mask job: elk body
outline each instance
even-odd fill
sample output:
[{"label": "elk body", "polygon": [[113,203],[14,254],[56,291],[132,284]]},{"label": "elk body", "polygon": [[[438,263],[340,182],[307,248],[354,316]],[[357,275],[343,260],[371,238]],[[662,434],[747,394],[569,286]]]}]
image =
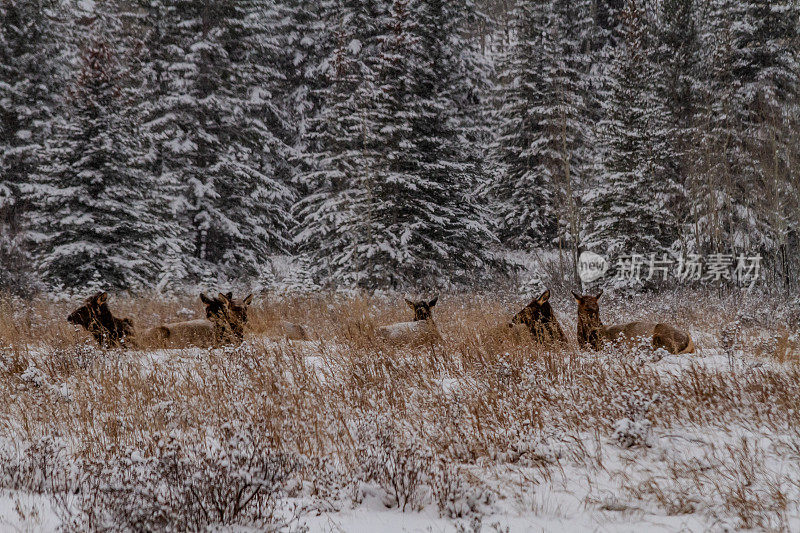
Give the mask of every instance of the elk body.
[{"label": "elk body", "polygon": [[112,348],[133,344],[134,328],[132,320],[127,318],[121,319],[114,317],[107,304],[108,294],[105,292],[99,292],[86,299],[83,305],[74,311],[67,317],[67,321],[72,324],[81,326],[91,333],[101,346]]},{"label": "elk body", "polygon": [[298,340],[305,341],[309,340],[309,337],[304,326],[285,320],[280,320],[279,324],[282,335],[289,340]]},{"label": "elk body", "polygon": [[567,339],[555,315],[549,302],[550,292],[548,288],[540,297],[534,299],[524,308],[513,317],[511,326],[524,325],[538,342],[545,345],[554,343],[563,344],[567,344]]},{"label": "elk body", "polygon": [[[274,313],[268,311],[262,318],[268,326],[270,333],[276,333],[283,339],[291,340],[308,341],[310,338],[305,327],[303,325],[291,322],[287,320],[281,319]],[[252,295],[244,300],[244,303],[247,307],[252,299]],[[246,314],[242,315],[239,312],[237,316],[242,316],[246,319]],[[230,297],[231,293],[223,296]],[[230,298],[227,300],[232,301]]]},{"label": "elk body", "polygon": [[403,322],[377,327],[377,333],[379,337],[393,344],[400,345],[414,344],[418,345],[439,342],[442,338],[432,318],[432,309],[438,301],[438,295],[429,301],[421,300],[414,301],[405,296],[404,300],[414,313],[414,319],[410,322]]},{"label": "elk body", "polygon": [[247,321],[247,310],[253,299],[252,294],[241,300],[235,300],[230,292],[226,294],[221,293],[215,298],[206,295],[201,293],[200,298],[206,307],[206,318],[165,324],[146,330],[143,335],[151,345],[158,345],[166,347],[183,347],[187,346],[206,347],[217,347],[230,344],[240,344],[244,338],[244,328]]},{"label": "elk body", "polygon": [[170,348],[189,347],[212,347],[221,345],[214,331],[214,324],[204,318],[194,320],[170,323],[146,329],[140,334],[140,342],[150,347]]},{"label": "elk body", "polygon": [[642,338],[650,342],[653,349],[662,348],[672,354],[680,354],[695,353],[694,343],[688,333],[665,323],[656,323],[640,321],[608,326],[603,325],[600,318],[598,300],[602,294],[601,290],[597,296],[582,295],[572,292],[578,304],[578,315],[577,338],[581,348],[589,347],[595,350],[599,350],[605,342],[620,343],[635,347]]}]

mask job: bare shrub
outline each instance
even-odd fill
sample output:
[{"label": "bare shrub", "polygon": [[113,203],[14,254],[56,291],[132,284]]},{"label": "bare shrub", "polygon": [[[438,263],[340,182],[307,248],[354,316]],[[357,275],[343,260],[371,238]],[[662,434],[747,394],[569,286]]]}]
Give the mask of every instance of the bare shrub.
[{"label": "bare shrub", "polygon": [[76,482],[76,471],[72,460],[64,443],[51,436],[46,436],[34,442],[23,443],[21,447],[12,446],[0,447],[0,487],[13,490],[20,490],[40,494],[55,494],[68,492],[74,489]]},{"label": "bare shrub", "polygon": [[303,481],[303,493],[312,498],[312,503],[306,506],[305,510],[322,512],[331,511],[339,511],[343,500],[345,499],[352,482],[352,477],[349,471],[336,461],[329,457],[309,459],[305,464],[302,471]]},{"label": "bare shrub", "polygon": [[407,508],[420,511],[427,503],[426,498],[430,493],[430,485],[438,470],[433,454],[429,448],[422,443],[410,429],[384,415],[378,414],[362,418],[357,424],[357,440],[356,455],[360,470],[361,481],[378,483],[391,498],[387,503],[398,506],[404,512]]},{"label": "bare shrub", "polygon": [[658,401],[658,396],[650,397],[637,389],[629,393],[623,391],[618,402],[623,407],[623,418],[619,419],[614,423],[612,437],[617,444],[624,448],[630,448],[636,446],[644,446],[648,447],[652,445],[652,422],[646,418],[651,406]]},{"label": "bare shrub", "polygon": [[476,531],[475,524],[480,525],[483,516],[488,510],[494,499],[493,493],[479,483],[471,481],[460,468],[454,465],[442,463],[432,479],[432,488],[441,515],[453,519],[468,518]]},{"label": "bare shrub", "polygon": [[269,529],[288,526],[294,517],[283,516],[279,507],[286,483],[302,464],[299,458],[291,454],[279,453],[270,446],[269,439],[251,427],[236,428],[224,427],[222,437],[215,441],[193,444],[185,443],[175,435],[154,434],[152,441],[142,448],[128,448],[107,458],[84,461],[81,489],[75,503],[64,500],[65,529],[77,531],[198,531],[214,527],[241,525]]}]

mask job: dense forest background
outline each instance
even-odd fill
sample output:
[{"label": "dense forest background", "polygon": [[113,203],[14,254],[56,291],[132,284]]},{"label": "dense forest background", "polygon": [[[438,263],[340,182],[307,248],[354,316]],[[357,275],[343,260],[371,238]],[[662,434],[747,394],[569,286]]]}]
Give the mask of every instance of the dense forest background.
[{"label": "dense forest background", "polygon": [[270,286],[277,258],[292,257],[294,282],[301,285],[398,289],[414,286],[475,286],[514,271],[514,250],[558,250],[571,266],[580,251],[592,250],[612,259],[621,254],[761,254],[768,285],[796,293],[800,271],[800,39],[800,2],[793,0],[369,0],[0,0],[0,291],[83,290],[96,286],[124,290],[176,290],[189,284],[245,281]]}]

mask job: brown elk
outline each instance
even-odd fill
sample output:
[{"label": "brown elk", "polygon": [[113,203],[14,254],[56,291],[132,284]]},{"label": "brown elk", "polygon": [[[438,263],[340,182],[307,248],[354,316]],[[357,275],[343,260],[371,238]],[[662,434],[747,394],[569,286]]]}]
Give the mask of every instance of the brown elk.
[{"label": "brown elk", "polygon": [[[207,317],[214,322],[213,316],[221,311],[224,315],[233,335],[241,341],[243,334],[243,328],[247,321],[247,311],[253,299],[252,294],[241,301],[234,300],[230,291],[226,294],[220,294],[216,300],[216,304],[207,304]],[[288,340],[297,340],[308,341],[309,337],[304,326],[282,319],[277,319],[277,329],[282,337]],[[217,324],[226,322],[215,321]]]},{"label": "brown elk", "polygon": [[220,293],[215,300],[201,294],[201,299],[206,305],[206,311],[207,319],[213,323],[215,328],[215,333],[219,341],[226,343],[241,343],[244,338],[244,328],[248,320],[248,309],[253,300],[253,295],[251,294],[241,300],[234,299],[232,293],[228,292],[227,294]]},{"label": "brown elk", "polygon": [[305,327],[303,325],[295,323],[279,318],[277,314],[268,309],[265,309],[266,312],[262,314],[261,319],[273,326],[272,331],[279,334],[279,336],[287,340],[309,341],[310,338]]},{"label": "brown elk", "polygon": [[402,322],[378,327],[377,332],[380,337],[393,344],[424,344],[436,342],[441,340],[441,336],[432,317],[432,309],[438,301],[438,295],[429,300],[412,300],[408,296],[404,297],[406,303],[413,311],[414,317],[412,322]]},{"label": "brown elk", "polygon": [[639,321],[609,326],[603,325],[600,318],[598,300],[603,294],[602,289],[596,296],[580,295],[573,291],[573,295],[578,304],[578,315],[577,338],[581,348],[589,347],[595,350],[599,350],[605,342],[620,343],[635,346],[641,338],[649,341],[653,349],[662,348],[672,354],[686,354],[695,352],[695,346],[689,334],[668,324]]},{"label": "brown elk", "polygon": [[524,308],[513,317],[511,326],[522,325],[526,326],[537,341],[543,344],[559,343],[566,344],[567,340],[565,335],[555,315],[549,302],[550,294],[549,289],[537,298],[535,298]]},{"label": "brown elk", "polygon": [[[249,295],[240,301],[233,299],[232,292],[226,294],[220,293],[217,299],[212,300],[207,297],[204,301],[207,306],[207,318],[214,323],[224,337],[231,337],[239,342],[243,341],[244,327],[248,320],[247,311],[253,300],[253,294]],[[290,340],[309,340],[309,336],[302,325],[281,319],[278,323],[283,336]]]},{"label": "brown elk", "polygon": [[81,326],[91,333],[92,335],[102,347],[116,347],[133,345],[134,329],[132,320],[127,318],[121,319],[114,317],[107,304],[108,296],[107,292],[99,292],[86,299],[83,305],[71,313],[67,318],[68,323]]},{"label": "brown elk", "polygon": [[240,344],[244,338],[244,328],[247,321],[247,310],[254,296],[250,295],[241,301],[232,299],[232,293],[224,294],[220,293],[216,298],[210,297],[201,292],[200,298],[206,307],[206,318],[165,324],[146,330],[142,336],[151,344],[173,347],[191,346],[204,347],[217,347],[228,344]]}]

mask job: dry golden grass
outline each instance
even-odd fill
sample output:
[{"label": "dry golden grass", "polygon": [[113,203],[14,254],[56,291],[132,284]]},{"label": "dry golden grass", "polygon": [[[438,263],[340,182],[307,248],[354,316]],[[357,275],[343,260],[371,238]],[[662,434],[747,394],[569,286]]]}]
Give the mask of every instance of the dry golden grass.
[{"label": "dry golden grass", "polygon": [[[627,416],[626,393],[655,400],[646,417],[660,433],[687,426],[723,430],[736,426],[778,431],[800,427],[800,369],[789,332],[774,324],[770,331],[779,338],[775,351],[752,354],[785,365],[741,372],[691,362],[717,349],[717,332],[736,319],[737,308],[682,302],[679,297],[647,300],[637,307],[643,314],[624,317],[621,312],[632,307],[626,302],[608,302],[601,309],[607,324],[615,318],[669,320],[700,335],[698,356],[679,356],[686,365],[678,374],[619,352],[581,353],[574,344],[574,303],[561,296],[553,304],[572,345],[555,352],[533,343],[529,336],[498,331],[525,302],[517,298],[477,295],[442,297],[433,314],[444,340],[441,344],[412,348],[389,346],[374,337],[375,326],[411,319],[402,298],[350,297],[332,295],[289,298],[260,296],[251,308],[245,345],[217,350],[172,350],[153,353],[99,349],[85,332],[76,332],[64,319],[75,304],[0,300],[0,396],[0,434],[30,442],[51,434],[65,440],[78,457],[99,457],[130,446],[147,449],[154,434],[175,433],[190,441],[201,441],[232,422],[257,426],[278,448],[318,459],[333,458],[345,468],[358,468],[358,439],[353,423],[379,412],[394,428],[411,431],[423,446],[452,464],[505,464],[526,457],[546,482],[567,464],[580,464],[590,472],[603,472],[603,455],[586,447],[586,435],[600,442],[611,434],[615,421]],[[781,504],[787,489],[778,482],[771,496],[747,490],[745,466],[759,464],[745,455],[752,451],[738,445],[725,456],[717,447],[716,475],[695,473],[686,465],[671,459],[669,475],[620,482],[629,497],[650,501],[669,514],[690,513],[706,505],[704,492],[713,488],[726,499],[721,511],[737,515],[743,527],[772,527],[788,504]],[[117,317],[132,317],[139,328],[171,320],[204,316],[200,299],[111,298],[110,307]],[[554,460],[519,449],[519,442],[554,431],[571,437],[568,456]],[[279,318],[301,323],[308,327],[312,342],[274,341]],[[748,348],[748,332],[739,335],[741,348]],[[774,512],[756,512],[770,500]],[[617,505],[606,501],[588,501],[603,508]],[[767,475],[763,468],[755,475],[766,484]],[[692,485],[692,491],[669,488]]]},{"label": "dry golden grass", "polygon": [[[435,320],[446,341],[441,344],[411,349],[386,345],[373,336],[375,326],[409,319],[409,311],[402,302],[363,297],[311,297],[290,299],[260,298],[251,309],[247,345],[237,349],[172,351],[143,368],[141,352],[101,351],[93,346],[93,340],[64,321],[72,306],[39,302],[22,309],[6,300],[1,302],[0,345],[4,347],[2,384],[16,400],[7,406],[28,418],[79,424],[78,437],[103,444],[108,430],[114,439],[135,438],[137,428],[149,427],[165,417],[151,417],[148,410],[155,403],[170,401],[182,406],[181,423],[188,424],[249,415],[240,405],[248,404],[256,414],[282,424],[287,415],[276,415],[275,409],[301,410],[314,402],[320,411],[389,410],[409,420],[437,420],[446,404],[437,380],[444,378],[458,379],[465,393],[458,406],[469,414],[456,422],[469,424],[476,455],[489,451],[496,436],[521,421],[541,427],[553,422],[553,410],[558,410],[558,423],[577,430],[595,426],[599,420],[611,421],[613,399],[619,391],[633,388],[660,394],[663,400],[653,413],[658,424],[720,422],[720,415],[742,405],[744,397],[777,406],[794,404],[797,369],[734,376],[693,365],[676,380],[649,366],[619,357],[581,355],[574,344],[554,354],[524,335],[499,334],[496,326],[504,324],[522,302],[495,300],[478,296],[444,298],[435,310]],[[110,306],[117,316],[133,317],[138,328],[189,316],[180,310],[190,309],[196,318],[202,316],[202,304],[192,299],[169,301],[113,298]],[[50,383],[70,383],[74,402],[41,402],[36,391],[14,394],[15,378],[32,363],[44,372]],[[306,325],[315,343],[273,343],[267,339],[276,333],[275,324],[280,317]],[[675,314],[677,325],[698,330],[698,323],[714,332],[724,317],[697,319],[697,309]],[[298,431],[296,447],[324,449],[324,443],[339,436],[311,435]],[[775,354],[778,361],[794,360],[796,356],[784,333]],[[90,412],[111,413],[125,423],[108,423]],[[574,332],[574,318],[558,313],[565,330]],[[304,357],[317,356],[320,369],[310,366]],[[759,420],[765,413],[756,408],[750,413]],[[53,411],[67,409],[54,417]]]}]

